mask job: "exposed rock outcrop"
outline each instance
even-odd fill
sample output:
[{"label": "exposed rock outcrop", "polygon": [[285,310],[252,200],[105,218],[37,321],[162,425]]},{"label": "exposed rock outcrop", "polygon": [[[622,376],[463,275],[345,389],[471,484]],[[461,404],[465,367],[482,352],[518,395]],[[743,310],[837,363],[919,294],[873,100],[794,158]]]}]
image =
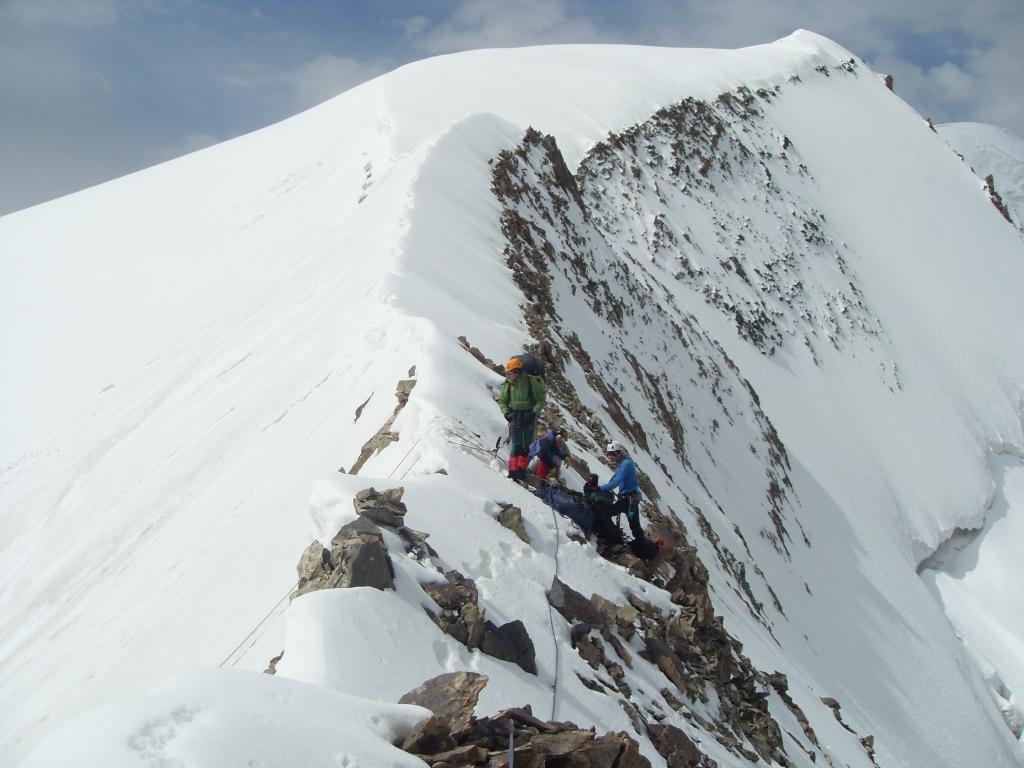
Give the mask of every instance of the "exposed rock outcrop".
[{"label": "exposed rock outcrop", "polygon": [[647,733],[658,752],[665,760],[668,768],[691,768],[700,764],[702,758],[702,754],[693,742],[679,729],[671,725],[655,725],[647,726]]},{"label": "exposed rock outcrop", "polygon": [[404,489],[400,487],[380,492],[371,487],[361,491],[354,497],[354,505],[358,515],[367,517],[378,524],[398,528],[404,526],[404,519],[407,509],[405,505],[401,500],[404,494]]},{"label": "exposed rock outcrop", "polygon": [[[601,736],[568,722],[544,722],[533,716],[529,707],[507,709],[491,717],[479,718],[472,717],[473,707],[488,678],[476,674],[460,672],[440,675],[400,698],[400,703],[419,704],[435,713],[406,737],[401,746],[436,768],[483,765],[493,768],[503,768],[512,762],[521,768],[542,768],[546,766],[562,766],[576,768],[650,768],[650,762],[640,754],[638,743],[624,733],[609,733]],[[679,762],[675,765],[697,765]]]},{"label": "exposed rock outcrop", "polygon": [[494,372],[500,375],[504,375],[504,368],[501,364],[490,359],[478,348],[472,345],[465,336],[459,336],[457,339],[461,346],[475,358],[475,359]]},{"label": "exposed rock outcrop", "polygon": [[1012,225],[1014,224],[1008,208],[1000,195],[996,190],[994,176],[990,173],[984,180],[985,189],[993,205],[1006,220]]},{"label": "exposed rock outcrop", "polygon": [[480,650],[484,653],[498,659],[514,663],[528,673],[536,675],[537,671],[534,645],[522,621],[515,620],[501,625],[497,625],[490,621],[484,622],[483,633],[480,644]]},{"label": "exposed rock outcrop", "polygon": [[[481,674],[470,672],[445,673],[430,679],[401,697],[399,704],[415,704],[429,709],[438,721],[446,726],[450,733],[461,733],[469,726],[480,693],[487,684],[488,678]],[[415,732],[408,737],[407,742],[418,737]],[[437,722],[430,727],[437,731]]]},{"label": "exposed rock outcrop", "polygon": [[369,518],[361,517],[342,527],[332,540],[330,556],[334,568],[326,586],[341,588],[371,586],[380,589],[393,589],[394,570],[380,530]]},{"label": "exposed rock outcrop", "polygon": [[[724,628],[720,618],[714,615],[707,589],[707,572],[677,529],[678,546],[651,576],[662,580],[679,610],[669,613],[633,594],[626,605],[619,605],[595,593],[589,599],[556,578],[549,593],[550,604],[572,625],[570,635],[573,648],[599,676],[591,680],[581,679],[587,687],[606,694],[617,690],[639,733],[650,732],[649,720],[663,721],[664,713],[635,703],[622,667],[631,668],[634,661],[626,646],[638,636],[643,645],[638,654],[661,672],[668,685],[661,694],[674,710],[689,710],[689,703],[717,701],[717,726],[702,720],[695,720],[723,745],[739,756],[753,755],[785,764],[781,730],[769,712],[766,701],[770,687],[763,675],[756,670]],[[656,730],[660,753],[674,765],[697,765],[701,756],[685,746],[692,741],[683,731]]]},{"label": "exposed rock outcrop", "polygon": [[332,540],[330,551],[314,541],[303,553],[297,568],[299,577],[296,591],[291,594],[292,599],[306,593],[322,589],[370,586],[379,589],[393,589],[394,570],[380,530],[369,518],[360,517],[339,530]]},{"label": "exposed rock outcrop", "polygon": [[[409,370],[409,378],[397,381],[395,396],[397,403],[393,412],[375,434],[362,447],[360,454],[348,474],[357,475],[369,458],[384,450],[387,446],[399,439],[398,434],[390,430],[398,415],[405,406],[416,383],[416,379],[412,378],[415,374],[415,365]],[[362,411],[361,407],[356,416],[357,420]]]},{"label": "exposed rock outcrop", "polygon": [[[617,433],[653,459],[664,476],[673,482],[669,465],[656,457],[672,455],[708,494],[714,494],[718,472],[708,459],[727,432],[751,446],[749,471],[766,474],[764,504],[767,520],[760,533],[787,559],[792,538],[786,520],[793,514],[788,454],[777,432],[761,408],[759,398],[728,356],[675,301],[676,287],[658,283],[652,271],[631,269],[632,254],[609,258],[605,232],[640,221],[636,211],[614,209],[602,195],[587,196],[587,178],[594,187],[615,183],[625,199],[651,200],[693,180],[682,171],[654,180],[649,173],[668,174],[665,157],[648,169],[644,161],[647,144],[680,152],[680,169],[694,159],[684,152],[691,128],[699,145],[717,125],[736,147],[737,163],[766,162],[739,148],[752,139],[734,126],[761,115],[752,95],[746,92],[724,100],[715,109],[690,103],[615,138],[583,161],[577,180],[562,171],[564,164],[553,138],[528,129],[520,146],[500,154],[493,164],[492,189],[502,204],[501,226],[507,240],[505,258],[522,293],[524,319],[547,366],[549,421],[559,415],[574,426],[573,439],[600,456],[606,435]],[[616,336],[618,352],[594,354],[601,342],[563,330],[559,311],[591,312],[599,328]],[[805,262],[820,248],[832,248],[807,213]],[[581,376],[601,406],[602,414],[584,406],[577,390]],[[658,503],[658,485],[640,472],[640,485],[646,499]],[[850,333],[878,336],[875,320],[854,323]],[[627,404],[619,393],[624,380],[644,396]],[[659,351],[645,348],[643,337],[646,326],[663,342]],[[721,548],[728,570],[741,578],[738,556]],[[712,190],[693,181],[694,189],[704,189],[697,205],[712,208]],[[852,315],[853,297],[833,313],[845,323]],[[641,424],[654,421],[665,432],[649,436]],[[761,340],[781,333],[765,328],[750,334]],[[741,183],[737,170],[727,171],[728,183]],[[843,278],[842,290],[856,291],[855,282]],[[807,293],[806,302],[821,306],[814,293]],[[832,295],[830,287],[820,285],[814,290]],[[725,301],[739,313],[739,301]],[[784,315],[804,312],[788,306]],[[758,324],[751,318],[744,320],[753,330]],[[829,324],[829,338],[840,338]],[[772,293],[761,285],[756,294]]]},{"label": "exposed rock outcrop", "polygon": [[526,532],[522,517],[522,513],[520,509],[510,504],[500,504],[500,511],[497,517],[498,522],[504,527],[510,530],[521,540],[526,544],[530,544],[529,538]]},{"label": "exposed rock outcrop", "polygon": [[531,674],[536,674],[535,648],[523,622],[516,620],[499,626],[486,619],[478,604],[478,593],[475,583],[457,571],[452,570],[445,573],[445,583],[429,582],[422,584],[423,589],[437,604],[441,611],[437,614],[430,612],[431,618],[440,629],[470,649],[476,649],[495,658],[514,663]]},{"label": "exposed rock outcrop", "polygon": [[297,566],[298,580],[296,589],[291,598],[319,589],[370,586],[380,589],[393,589],[394,569],[379,526],[384,526],[392,529],[404,540],[406,552],[421,560],[436,555],[427,542],[428,534],[416,531],[405,526],[404,521],[407,509],[402,500],[404,489],[399,487],[379,492],[372,487],[360,491],[353,500],[357,516],[354,521],[342,527],[333,538],[330,550],[314,540],[303,552]]},{"label": "exposed rock outcrop", "polygon": [[442,583],[429,582],[421,585],[424,590],[439,606],[440,613],[430,614],[433,621],[441,630],[469,648],[478,648],[483,634],[483,618],[478,606],[478,595],[475,583],[457,571],[453,570],[444,574],[446,582]]}]

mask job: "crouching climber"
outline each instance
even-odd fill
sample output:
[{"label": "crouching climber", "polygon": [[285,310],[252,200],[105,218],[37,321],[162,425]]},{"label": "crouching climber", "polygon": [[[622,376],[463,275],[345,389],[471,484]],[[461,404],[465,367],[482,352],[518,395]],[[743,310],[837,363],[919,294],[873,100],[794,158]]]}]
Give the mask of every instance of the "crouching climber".
[{"label": "crouching climber", "polygon": [[638,485],[636,465],[619,442],[613,440],[606,445],[606,456],[616,471],[608,482],[598,485],[598,490],[604,492],[615,490],[618,497],[610,509],[612,516],[625,512],[633,539],[631,548],[636,556],[646,559],[653,557],[657,551],[657,547],[648,540],[641,523],[639,511],[641,496]]},{"label": "crouching climber", "polygon": [[509,426],[510,457],[508,463],[509,477],[524,482],[529,461],[528,456],[529,447],[534,438],[534,426],[536,417],[540,414],[546,402],[546,387],[542,377],[529,375],[524,369],[524,362],[516,356],[506,362],[504,367],[506,379],[501,388],[498,397],[498,404]]},{"label": "crouching climber", "polygon": [[564,431],[560,428],[550,430],[542,437],[530,444],[528,454],[528,461],[535,461],[534,474],[542,480],[557,479],[563,460],[570,455],[565,439]]}]

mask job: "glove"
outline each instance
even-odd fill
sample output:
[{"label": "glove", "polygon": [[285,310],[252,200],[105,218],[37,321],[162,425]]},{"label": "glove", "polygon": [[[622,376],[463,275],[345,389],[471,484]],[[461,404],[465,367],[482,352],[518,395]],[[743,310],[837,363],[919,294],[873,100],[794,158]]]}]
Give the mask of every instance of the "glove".
[{"label": "glove", "polygon": [[591,492],[597,489],[598,485],[598,478],[596,474],[591,474],[588,479],[584,486],[584,492],[587,493]]},{"label": "glove", "polygon": [[515,418],[515,414],[511,411],[507,411],[504,413],[504,417],[507,422],[512,423]]}]

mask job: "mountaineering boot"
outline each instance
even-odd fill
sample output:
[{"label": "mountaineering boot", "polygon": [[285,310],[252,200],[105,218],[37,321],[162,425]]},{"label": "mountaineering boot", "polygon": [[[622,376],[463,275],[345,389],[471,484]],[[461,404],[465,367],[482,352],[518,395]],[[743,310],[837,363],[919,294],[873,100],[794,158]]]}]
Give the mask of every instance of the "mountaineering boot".
[{"label": "mountaineering boot", "polygon": [[515,455],[510,457],[508,461],[509,471],[509,478],[520,483],[525,483],[528,463],[527,457]]}]

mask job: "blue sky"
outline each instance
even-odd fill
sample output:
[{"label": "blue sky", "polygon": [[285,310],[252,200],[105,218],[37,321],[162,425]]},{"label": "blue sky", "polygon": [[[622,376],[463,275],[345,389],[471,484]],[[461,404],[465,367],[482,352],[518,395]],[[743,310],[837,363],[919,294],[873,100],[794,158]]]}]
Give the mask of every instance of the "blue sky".
[{"label": "blue sky", "polygon": [[936,122],[967,120],[994,123],[1024,136],[1024,0],[843,0],[634,0],[630,2],[555,0],[293,1],[249,2],[228,0],[0,0],[0,215],[94,184],[273,123],[404,63],[437,54],[474,48],[558,43],[607,42],[695,47],[733,47],[769,42],[802,27],[832,37],[882,72],[894,74],[897,93]]}]

